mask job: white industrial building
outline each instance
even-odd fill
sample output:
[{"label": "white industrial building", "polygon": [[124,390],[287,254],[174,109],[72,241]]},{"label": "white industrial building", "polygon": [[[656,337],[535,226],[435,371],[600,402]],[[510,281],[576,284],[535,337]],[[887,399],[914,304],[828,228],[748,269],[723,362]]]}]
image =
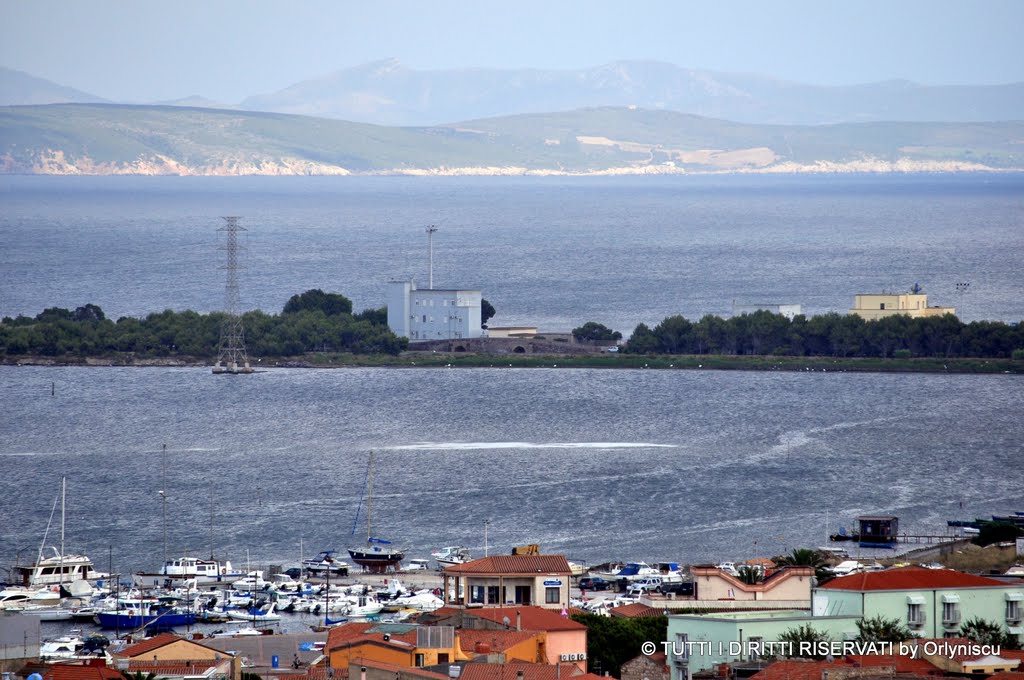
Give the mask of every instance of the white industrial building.
[{"label": "white industrial building", "polygon": [[391,281],[388,285],[387,304],[388,326],[395,335],[408,338],[411,342],[431,340],[472,338],[480,337],[484,334],[481,325],[481,290],[417,289],[414,281]]}]

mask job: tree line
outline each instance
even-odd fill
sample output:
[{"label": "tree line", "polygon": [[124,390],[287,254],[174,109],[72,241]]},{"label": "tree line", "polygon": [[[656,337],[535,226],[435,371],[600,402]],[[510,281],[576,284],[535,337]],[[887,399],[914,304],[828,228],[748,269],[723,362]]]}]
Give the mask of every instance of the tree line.
[{"label": "tree line", "polygon": [[913,357],[961,357],[1024,358],[1024,327],[1020,324],[986,321],[964,323],[952,315],[916,318],[900,314],[868,322],[857,315],[832,313],[809,317],[799,315],[791,319],[765,310],[728,318],[706,315],[695,323],[680,315],[667,317],[653,328],[639,324],[623,348],[625,352],[640,354],[758,355],[906,358]]},{"label": "tree line", "polygon": [[[178,312],[170,309],[140,318],[122,317],[114,321],[107,318],[99,306],[88,304],[73,310],[51,307],[34,317],[5,317],[0,323],[0,354],[54,356],[100,356],[113,353],[131,353],[146,357],[186,356],[205,359],[216,357],[219,348],[220,328],[225,316],[221,311],[204,314],[189,310]],[[296,356],[308,352],[348,352],[360,354],[398,354],[407,347],[408,340],[394,335],[387,326],[386,309],[369,309],[353,315],[351,301],[344,296],[315,289],[292,297],[278,315],[253,310],[242,315],[247,351],[252,356]]]}]

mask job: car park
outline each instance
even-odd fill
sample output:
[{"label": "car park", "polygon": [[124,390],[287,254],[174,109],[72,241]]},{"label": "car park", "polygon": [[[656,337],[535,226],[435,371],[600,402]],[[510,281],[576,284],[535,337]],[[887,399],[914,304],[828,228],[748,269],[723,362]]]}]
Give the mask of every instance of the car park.
[{"label": "car park", "polygon": [[609,589],[611,585],[608,581],[601,577],[584,577],[579,580],[578,587],[582,590],[603,591]]}]

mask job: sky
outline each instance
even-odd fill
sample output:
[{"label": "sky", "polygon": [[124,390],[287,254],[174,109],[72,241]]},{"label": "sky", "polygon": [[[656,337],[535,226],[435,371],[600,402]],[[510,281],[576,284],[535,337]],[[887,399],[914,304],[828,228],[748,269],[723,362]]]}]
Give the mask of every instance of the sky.
[{"label": "sky", "polygon": [[142,103],[199,95],[227,104],[375,60],[393,58],[412,69],[505,68],[575,69],[596,66],[619,60],[651,59],[697,69],[751,73],[811,84],[836,86],[903,78],[926,85],[994,84],[1024,81],[1024,0],[177,0],[0,0],[0,65],[117,101]]}]

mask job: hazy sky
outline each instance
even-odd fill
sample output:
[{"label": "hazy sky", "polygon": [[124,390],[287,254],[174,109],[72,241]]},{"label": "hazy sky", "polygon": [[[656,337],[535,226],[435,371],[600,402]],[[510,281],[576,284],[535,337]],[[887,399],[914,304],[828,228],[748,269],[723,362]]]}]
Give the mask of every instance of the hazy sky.
[{"label": "hazy sky", "polygon": [[226,104],[373,60],[392,57],[415,70],[478,67],[580,68],[626,59],[653,59],[693,68],[756,73],[813,84],[850,84],[902,78],[926,84],[988,84],[1024,81],[1024,0],[397,0],[0,0],[0,64],[117,101],[151,101],[199,94]]}]

